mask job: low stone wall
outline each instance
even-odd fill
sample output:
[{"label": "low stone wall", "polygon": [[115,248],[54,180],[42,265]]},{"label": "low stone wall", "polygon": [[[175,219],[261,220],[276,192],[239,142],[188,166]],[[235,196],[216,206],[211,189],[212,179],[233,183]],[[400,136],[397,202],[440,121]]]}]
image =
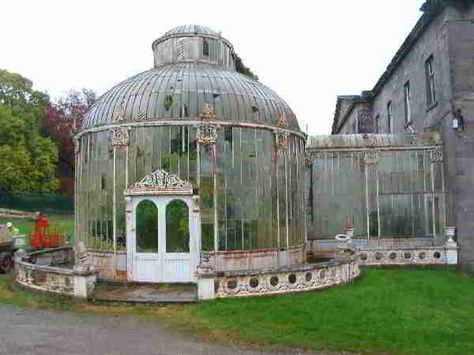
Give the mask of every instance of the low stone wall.
[{"label": "low stone wall", "polygon": [[423,265],[438,265],[457,264],[457,248],[435,247],[420,247],[416,248],[395,248],[383,249],[379,248],[367,249],[358,249],[356,253],[359,264],[364,265],[392,265],[396,266]]},{"label": "low stone wall", "polygon": [[102,280],[116,280],[127,281],[127,256],[126,251],[117,251],[114,259],[114,252],[111,250],[100,250],[88,249],[87,252],[90,264],[97,270],[98,274],[98,278]]},{"label": "low stone wall", "polygon": [[204,267],[214,270],[218,272],[222,271],[245,270],[254,270],[274,268],[304,263],[306,258],[305,251],[305,244],[294,246],[294,247],[278,249],[243,250],[210,252],[202,252],[200,264]]},{"label": "low stone wall", "polygon": [[[27,254],[23,254],[17,253],[15,257],[15,263],[16,281],[21,285],[25,287],[46,292],[57,293],[83,298],[87,298],[93,291],[96,279],[95,273],[88,271],[76,270],[73,268],[74,258],[72,247],[62,247],[64,248],[49,249]],[[62,267],[57,266],[62,264]]]},{"label": "low stone wall", "polygon": [[198,298],[204,299],[266,295],[306,291],[325,288],[348,283],[360,275],[360,271],[358,263],[354,260],[345,263],[333,261],[321,263],[296,265],[291,267],[277,268],[265,270],[232,271],[210,275],[200,275],[198,281]]},{"label": "low stone wall", "polygon": [[[454,265],[458,263],[457,254],[458,248],[456,242],[447,242],[430,238],[414,238],[410,239],[394,238],[381,238],[371,240],[353,239],[352,244],[356,252],[357,258],[357,262],[362,265],[372,266],[381,265],[407,266],[414,265]],[[309,247],[312,252],[318,254],[329,254],[337,251],[337,242],[334,240],[314,240],[310,242]]]}]

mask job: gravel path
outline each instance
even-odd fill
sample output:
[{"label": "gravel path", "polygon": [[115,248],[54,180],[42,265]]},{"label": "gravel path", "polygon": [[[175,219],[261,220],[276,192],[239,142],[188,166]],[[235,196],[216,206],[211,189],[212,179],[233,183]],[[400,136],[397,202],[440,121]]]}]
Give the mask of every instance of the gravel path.
[{"label": "gravel path", "polygon": [[[116,316],[92,314],[82,314],[23,309],[0,305],[0,354],[16,355],[21,354],[48,355],[65,354],[76,355],[159,354],[188,354],[192,355],[209,354],[240,354],[245,355],[268,354],[271,352],[237,348],[228,345],[205,342],[193,337],[182,335],[155,322],[146,322],[132,316]],[[281,352],[272,352],[276,354],[286,354]],[[298,354],[297,351],[290,354]]]}]

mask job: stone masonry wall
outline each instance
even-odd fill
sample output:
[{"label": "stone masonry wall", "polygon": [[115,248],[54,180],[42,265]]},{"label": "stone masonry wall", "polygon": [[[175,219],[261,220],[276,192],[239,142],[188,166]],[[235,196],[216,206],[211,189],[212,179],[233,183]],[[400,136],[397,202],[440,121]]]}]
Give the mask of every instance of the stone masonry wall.
[{"label": "stone masonry wall", "polygon": [[467,271],[474,272],[474,22],[474,4],[468,9],[457,10],[453,8],[449,9],[450,20],[446,26],[449,38],[449,53],[451,68],[451,80],[453,93],[452,104],[454,110],[461,109],[465,124],[465,131],[457,132],[452,129],[452,113],[448,116],[444,123],[443,137],[446,149],[446,169],[448,188],[450,192],[448,196],[448,204],[451,208],[449,217],[457,228],[457,236],[460,249],[460,262],[461,268]]},{"label": "stone masonry wall", "polygon": [[[391,101],[392,111],[392,121],[393,133],[406,133],[404,95],[404,86],[406,82],[410,81],[412,129],[417,133],[421,133],[426,128],[436,128],[443,119],[451,110],[451,86],[446,23],[453,14],[445,11],[431,23],[392,75],[388,81],[374,98],[373,103],[373,116],[379,115],[379,133],[388,133],[387,103]],[[430,108],[427,103],[425,67],[425,62],[433,54],[437,102]]]}]

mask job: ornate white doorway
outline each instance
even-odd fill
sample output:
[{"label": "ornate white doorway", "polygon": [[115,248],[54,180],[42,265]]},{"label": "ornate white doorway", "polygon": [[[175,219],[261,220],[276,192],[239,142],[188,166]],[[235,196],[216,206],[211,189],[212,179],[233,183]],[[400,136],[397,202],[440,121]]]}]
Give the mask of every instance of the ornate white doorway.
[{"label": "ornate white doorway", "polygon": [[200,217],[194,201],[192,185],[181,180],[176,176],[161,170],[157,170],[128,189],[126,193],[127,265],[128,280],[139,282],[161,282],[172,283],[191,282],[195,281],[195,272],[199,261],[200,243]]}]

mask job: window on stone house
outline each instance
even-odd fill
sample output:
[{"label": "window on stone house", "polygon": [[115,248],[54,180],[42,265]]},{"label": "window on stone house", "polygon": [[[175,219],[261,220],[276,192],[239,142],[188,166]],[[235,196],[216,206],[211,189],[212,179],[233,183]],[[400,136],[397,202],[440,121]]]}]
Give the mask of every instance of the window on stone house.
[{"label": "window on stone house", "polygon": [[392,103],[390,100],[387,104],[387,131],[389,134],[393,133],[393,125],[392,108]]},{"label": "window on stone house", "polygon": [[203,39],[203,43],[202,52],[203,56],[208,57],[209,57],[209,40],[205,39]]},{"label": "window on stone house", "polygon": [[379,126],[380,115],[378,113],[375,118],[374,125],[374,133],[380,133],[379,130],[380,129]]},{"label": "window on stone house", "polygon": [[404,94],[405,122],[407,124],[411,123],[412,119],[411,118],[411,98],[410,87],[410,83],[408,80],[404,85]]},{"label": "window on stone house", "polygon": [[434,62],[434,58],[432,54],[425,62],[425,68],[426,84],[427,106],[428,107],[430,107],[436,103],[436,92],[435,81]]}]

